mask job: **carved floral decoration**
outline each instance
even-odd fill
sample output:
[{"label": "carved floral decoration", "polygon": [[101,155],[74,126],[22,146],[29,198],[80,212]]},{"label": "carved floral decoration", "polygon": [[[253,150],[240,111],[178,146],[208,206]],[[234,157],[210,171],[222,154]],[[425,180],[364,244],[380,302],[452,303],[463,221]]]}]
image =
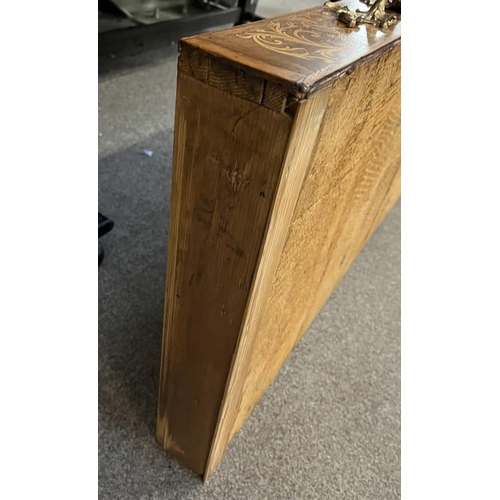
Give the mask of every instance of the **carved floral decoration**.
[{"label": "carved floral decoration", "polygon": [[328,62],[334,60],[335,54],[343,50],[344,41],[348,35],[343,28],[338,26],[330,11],[323,11],[300,15],[300,17],[276,21],[270,21],[263,25],[250,25],[246,31],[235,35],[240,38],[250,39],[264,48],[279,54],[310,60],[316,59]]}]

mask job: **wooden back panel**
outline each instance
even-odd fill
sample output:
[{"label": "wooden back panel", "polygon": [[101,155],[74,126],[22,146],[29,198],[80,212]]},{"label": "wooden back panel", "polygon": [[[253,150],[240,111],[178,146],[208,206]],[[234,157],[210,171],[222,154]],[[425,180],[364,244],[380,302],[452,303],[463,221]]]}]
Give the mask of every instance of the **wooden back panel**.
[{"label": "wooden back panel", "polygon": [[350,75],[344,74],[333,86],[313,157],[295,211],[287,239],[259,328],[243,392],[242,400],[232,434],[238,430],[275,376],[288,355],[317,314],[330,294],[384,217],[400,196],[400,59],[401,51],[400,47],[366,64]]}]

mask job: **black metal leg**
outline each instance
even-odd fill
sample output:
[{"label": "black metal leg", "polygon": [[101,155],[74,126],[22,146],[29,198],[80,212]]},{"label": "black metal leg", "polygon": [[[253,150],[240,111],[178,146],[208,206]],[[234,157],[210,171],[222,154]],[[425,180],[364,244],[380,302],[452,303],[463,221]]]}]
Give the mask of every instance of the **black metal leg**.
[{"label": "black metal leg", "polygon": [[241,10],[241,14],[240,21],[236,24],[242,24],[247,22],[251,22],[262,19],[254,14],[257,6],[258,0],[238,0],[238,6]]},{"label": "black metal leg", "polygon": [[98,265],[100,265],[104,257],[104,249],[101,243],[101,242],[98,241]]},{"label": "black metal leg", "polygon": [[[98,238],[106,234],[114,228],[114,222],[99,212],[98,213]],[[104,257],[104,249],[101,243],[98,240],[98,265],[100,265]]]}]

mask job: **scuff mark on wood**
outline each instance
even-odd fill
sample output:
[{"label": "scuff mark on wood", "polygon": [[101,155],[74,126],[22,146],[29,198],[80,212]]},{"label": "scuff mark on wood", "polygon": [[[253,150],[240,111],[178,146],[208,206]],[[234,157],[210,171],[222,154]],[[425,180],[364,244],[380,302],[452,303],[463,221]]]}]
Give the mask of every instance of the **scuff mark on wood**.
[{"label": "scuff mark on wood", "polygon": [[250,182],[250,180],[243,177],[239,171],[236,164],[232,169],[227,168],[225,172],[226,176],[230,183],[234,192],[237,192],[245,188]]},{"label": "scuff mark on wood", "polygon": [[244,118],[248,117],[251,113],[255,112],[255,109],[250,109],[238,117],[235,121],[231,131],[231,135],[235,138],[236,138],[235,132],[238,125]]},{"label": "scuff mark on wood", "polygon": [[231,249],[238,257],[242,257],[244,254],[244,250],[236,244],[232,243],[225,243],[225,246]]},{"label": "scuff mark on wood", "polygon": [[166,440],[166,444],[168,448],[169,449],[175,453],[176,453],[182,456],[184,455],[184,450],[176,443],[171,435],[168,435]]},{"label": "scuff mark on wood", "polygon": [[212,200],[203,198],[196,201],[194,209],[194,214],[197,220],[201,222],[206,225],[211,225],[214,212],[215,208],[215,200]]}]

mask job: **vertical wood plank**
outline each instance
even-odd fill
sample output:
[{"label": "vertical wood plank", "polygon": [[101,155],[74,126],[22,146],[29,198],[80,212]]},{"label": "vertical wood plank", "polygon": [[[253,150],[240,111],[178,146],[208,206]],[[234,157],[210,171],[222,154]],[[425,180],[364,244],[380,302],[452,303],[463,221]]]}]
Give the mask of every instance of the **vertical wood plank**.
[{"label": "vertical wood plank", "polygon": [[224,455],[238,411],[244,384],[248,371],[253,348],[263,310],[267,300],[289,229],[295,207],[312,154],[328,100],[330,89],[328,88],[317,93],[299,106],[289,141],[271,214],[244,318],[229,376],[215,435],[205,473],[205,480],[209,477]]},{"label": "vertical wood plank", "polygon": [[235,348],[273,201],[292,124],[290,117],[226,93],[180,73],[178,83],[171,224],[169,241],[164,336],[158,411],[157,440],[191,468],[201,474],[205,469]]},{"label": "vertical wood plank", "polygon": [[250,368],[242,390],[242,399],[232,432],[233,436],[248,417],[292,350],[384,217],[400,196],[400,78],[401,48],[397,48],[343,76],[333,85],[318,142],[290,227],[288,239],[282,253],[251,356]]}]

